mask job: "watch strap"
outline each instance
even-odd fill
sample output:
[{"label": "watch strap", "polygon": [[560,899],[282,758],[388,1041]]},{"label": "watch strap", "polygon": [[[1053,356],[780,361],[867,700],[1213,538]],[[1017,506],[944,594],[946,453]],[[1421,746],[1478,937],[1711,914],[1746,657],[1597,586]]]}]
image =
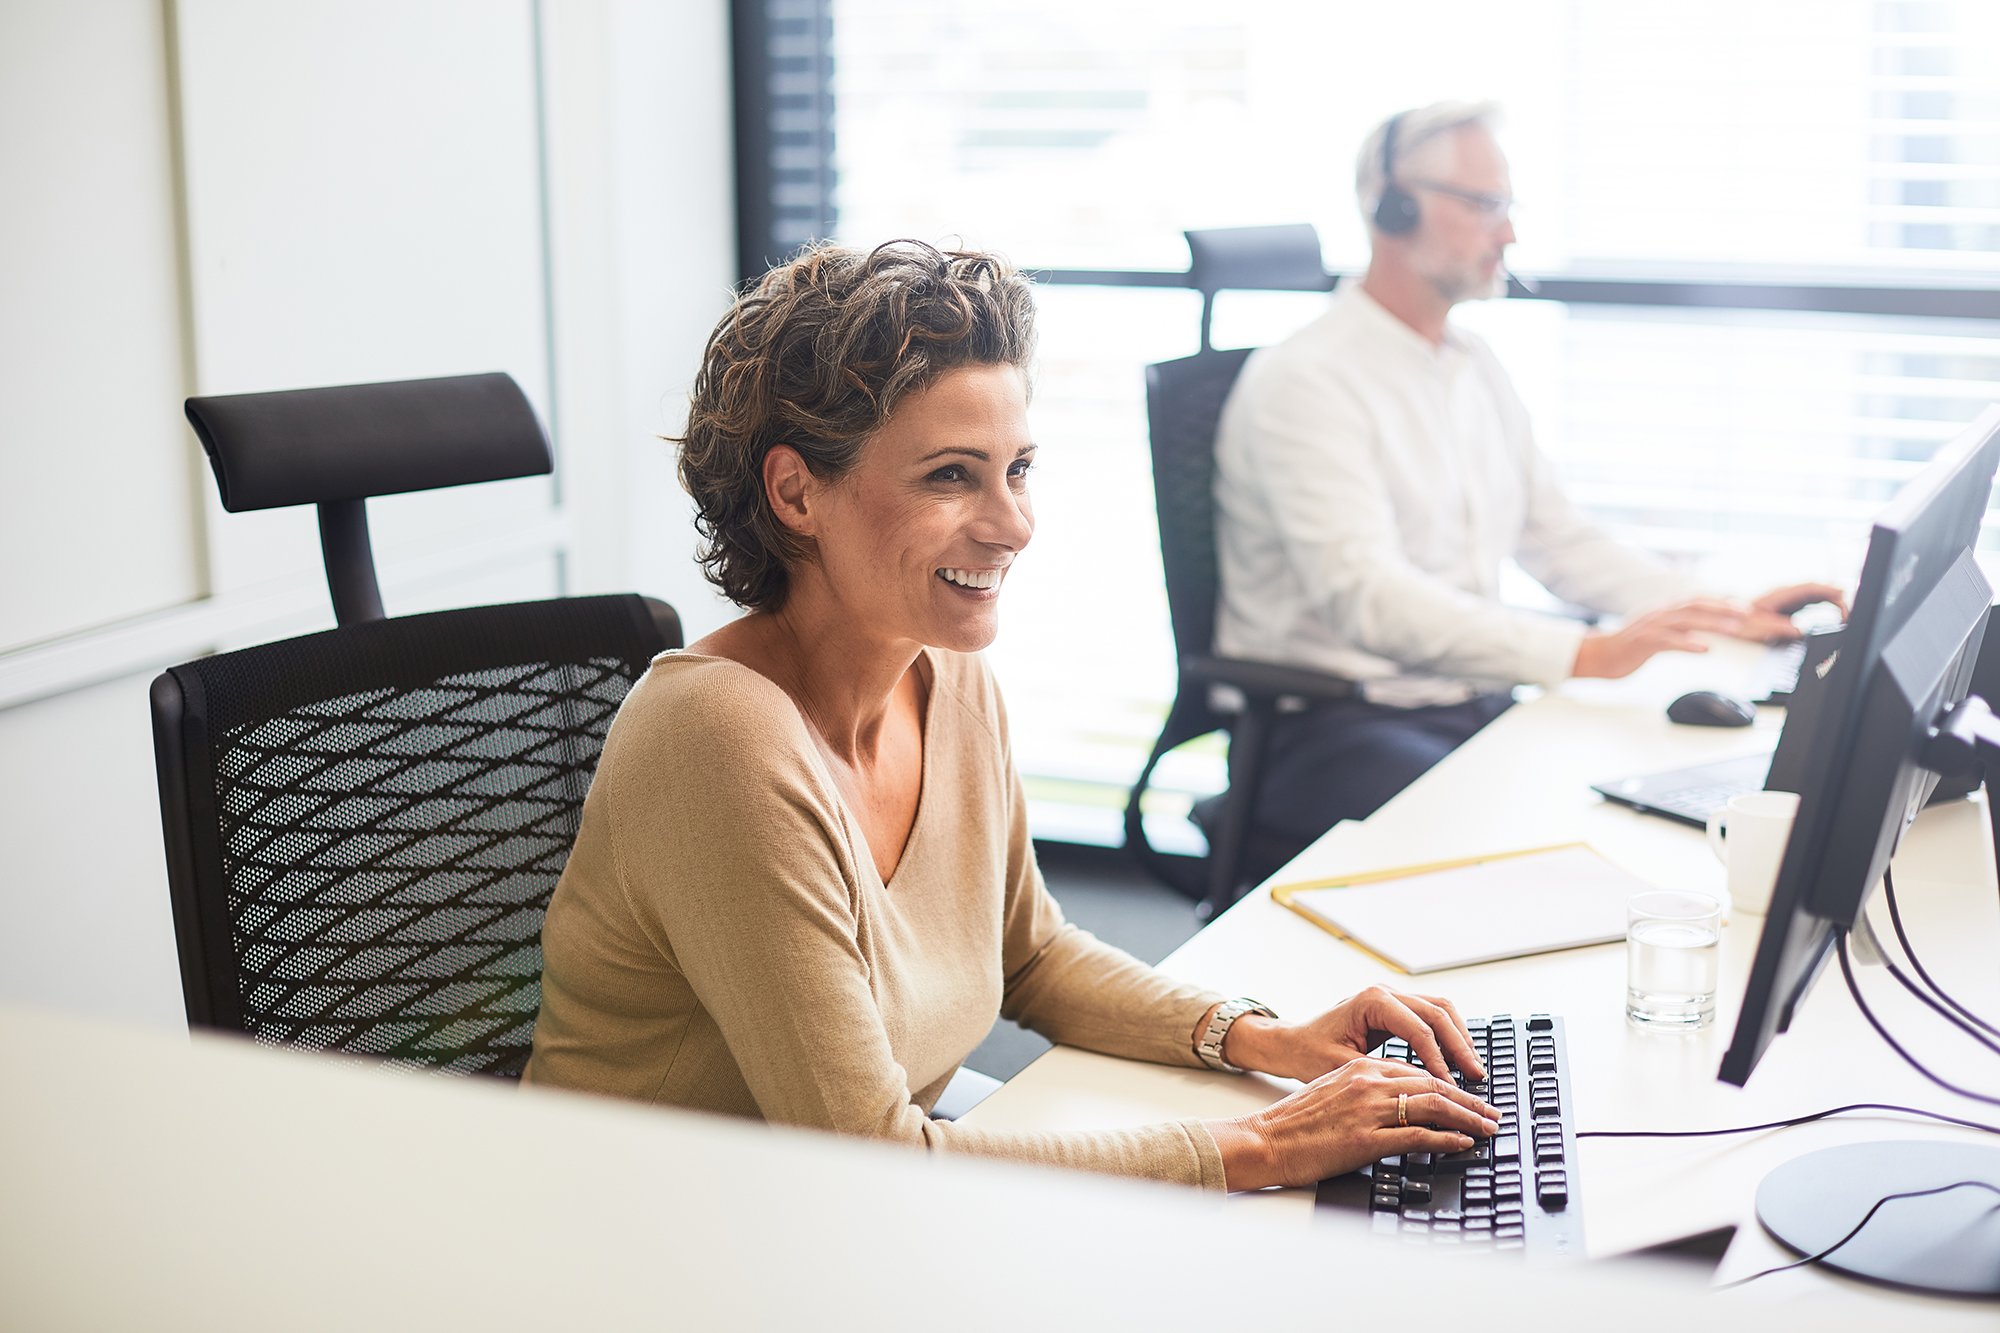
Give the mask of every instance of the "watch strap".
[{"label": "watch strap", "polygon": [[1224,1072],[1240,1073],[1246,1071],[1224,1059],[1222,1053],[1228,1033],[1238,1019],[1250,1014],[1273,1018],[1278,1016],[1270,1007],[1248,997],[1239,997],[1222,1002],[1215,1008],[1196,1046],[1196,1055],[1209,1068]]}]

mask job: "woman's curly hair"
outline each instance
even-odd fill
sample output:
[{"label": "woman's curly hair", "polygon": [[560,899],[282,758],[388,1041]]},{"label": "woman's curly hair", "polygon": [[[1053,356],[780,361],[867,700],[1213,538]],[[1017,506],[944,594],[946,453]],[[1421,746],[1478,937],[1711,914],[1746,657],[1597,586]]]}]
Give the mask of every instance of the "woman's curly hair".
[{"label": "woman's curly hair", "polygon": [[680,480],[694,500],[703,571],[732,602],[750,610],[777,610],[788,595],[790,566],[811,556],[811,545],[777,520],[764,490],[763,465],[770,448],[781,443],[797,450],[815,477],[835,481],[853,468],[867,439],[887,421],[905,395],[928,386],[949,369],[1004,364],[1027,370],[1035,340],[1030,282],[997,255],[943,251],[917,241],[897,240],[866,251],[818,243],[766,274],[738,299],[710,337],[694,384],[686,430],[678,439]]}]

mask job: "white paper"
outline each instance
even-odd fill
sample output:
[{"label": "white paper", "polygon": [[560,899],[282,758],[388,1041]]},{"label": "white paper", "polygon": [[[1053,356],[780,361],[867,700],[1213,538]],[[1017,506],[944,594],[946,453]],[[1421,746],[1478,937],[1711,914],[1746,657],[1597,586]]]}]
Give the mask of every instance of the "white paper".
[{"label": "white paper", "polygon": [[1350,886],[1303,890],[1290,895],[1291,902],[1406,971],[1420,973],[1572,947],[1616,941],[1625,937],[1627,898],[1653,886],[1606,860],[1585,845]]}]

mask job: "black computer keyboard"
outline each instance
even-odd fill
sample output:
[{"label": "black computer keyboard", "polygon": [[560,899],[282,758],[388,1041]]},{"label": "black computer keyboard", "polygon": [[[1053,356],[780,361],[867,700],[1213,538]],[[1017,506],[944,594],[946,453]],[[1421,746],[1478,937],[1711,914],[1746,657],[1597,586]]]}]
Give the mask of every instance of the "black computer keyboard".
[{"label": "black computer keyboard", "polygon": [[1750,693],[1752,702],[1760,704],[1787,704],[1796,691],[1806,655],[1806,642],[1801,639],[1767,646],[1753,675]]},{"label": "black computer keyboard", "polygon": [[[1486,1082],[1457,1081],[1501,1111],[1500,1133],[1461,1153],[1412,1153],[1386,1158],[1353,1174],[1322,1181],[1315,1196],[1320,1208],[1366,1217],[1372,1229],[1416,1242],[1522,1252],[1534,1257],[1583,1257],[1583,1246],[1571,1093],[1562,1019],[1537,1013],[1520,1022],[1508,1014],[1467,1023],[1489,1077]],[[1420,1064],[1405,1042],[1392,1039],[1379,1055]]]}]

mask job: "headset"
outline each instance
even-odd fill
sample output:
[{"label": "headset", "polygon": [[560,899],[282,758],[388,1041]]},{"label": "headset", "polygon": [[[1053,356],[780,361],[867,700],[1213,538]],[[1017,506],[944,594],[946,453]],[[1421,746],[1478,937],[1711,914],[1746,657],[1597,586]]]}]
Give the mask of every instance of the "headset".
[{"label": "headset", "polygon": [[1415,231],[1420,221],[1418,199],[1394,180],[1394,150],[1399,124],[1405,113],[1399,112],[1391,117],[1384,127],[1381,168],[1384,181],[1373,216],[1373,226],[1384,235],[1403,236]]}]

